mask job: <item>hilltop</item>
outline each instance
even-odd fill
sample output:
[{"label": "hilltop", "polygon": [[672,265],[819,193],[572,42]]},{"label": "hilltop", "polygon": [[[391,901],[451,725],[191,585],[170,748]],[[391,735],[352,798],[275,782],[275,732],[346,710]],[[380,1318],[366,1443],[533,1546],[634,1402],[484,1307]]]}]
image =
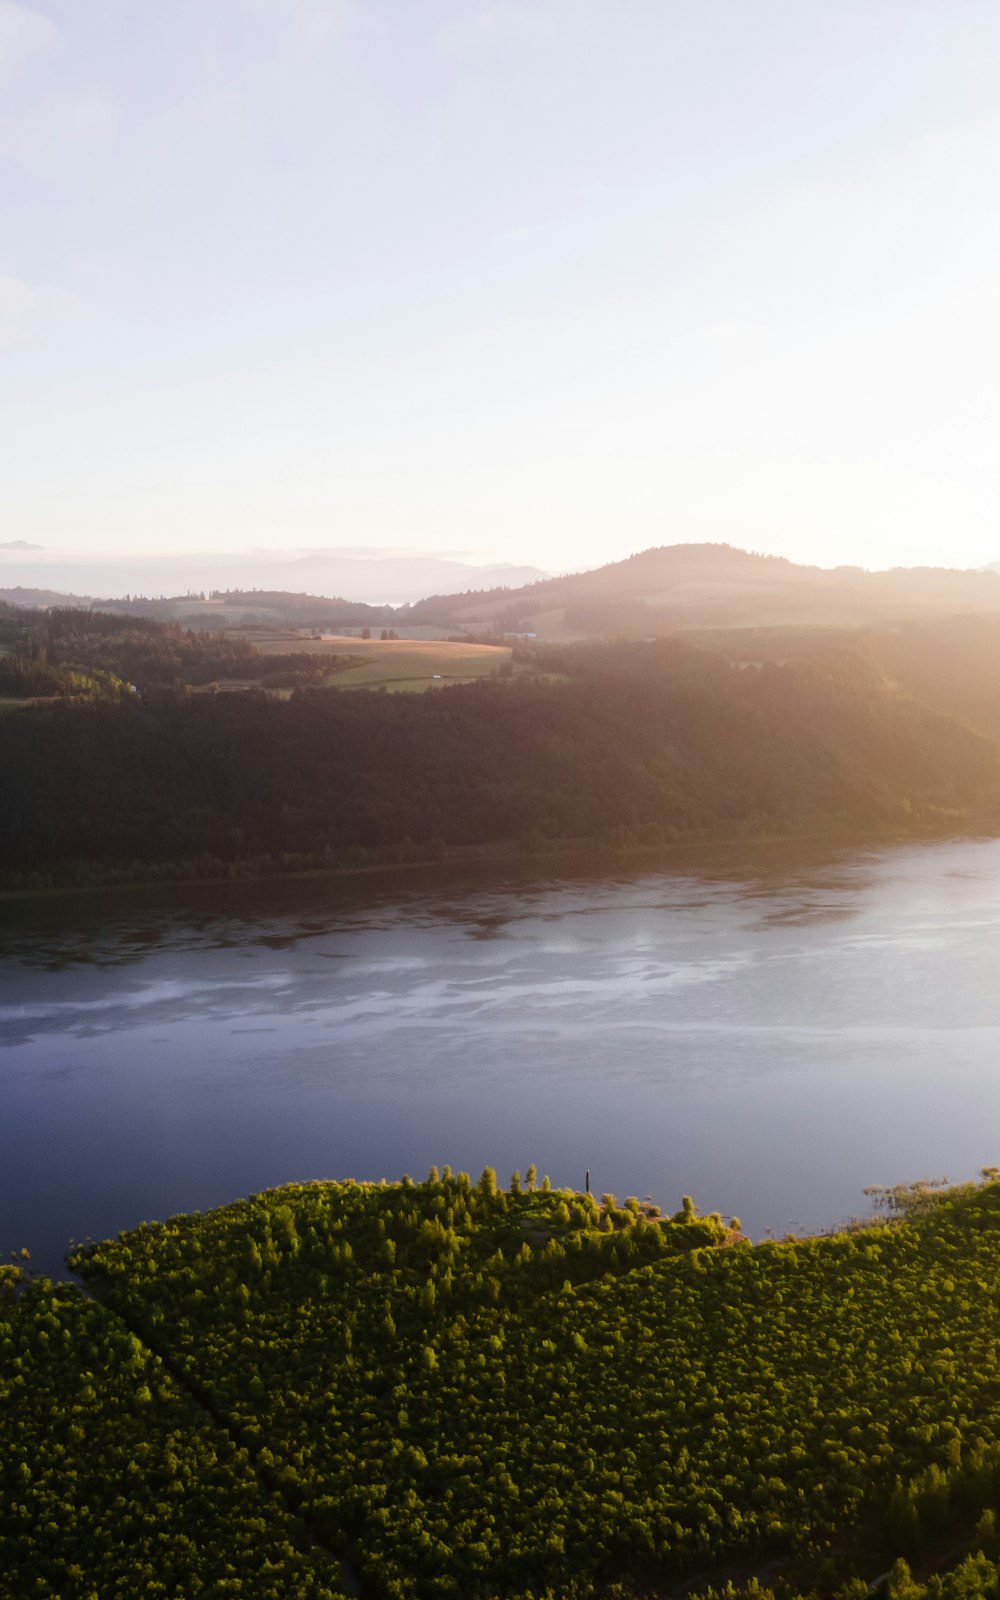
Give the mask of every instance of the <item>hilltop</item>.
[{"label": "hilltop", "polygon": [[721,544],[681,544],[650,549],[597,569],[546,580],[517,589],[506,588],[431,597],[410,609],[412,620],[432,619],[466,629],[534,633],[544,638],[565,639],[617,634],[640,638],[688,629],[790,625],[856,626],[966,610],[1000,614],[1000,573],[937,568],[901,568],[877,573],[854,567],[824,568],[798,565],[782,557],[760,555]]},{"label": "hilltop", "polygon": [[33,587],[15,586],[13,587],[0,587],[0,604],[11,605],[26,609],[47,609],[52,607],[89,609],[96,604],[92,597],[63,592],[51,589]]},{"label": "hilltop", "polygon": [[[851,629],[961,612],[1000,615],[1000,571],[917,567],[875,572],[856,567],[820,568],[715,543],[659,546],[592,570],[547,577],[525,567],[471,569],[454,562],[420,562],[400,563],[354,561],[308,568],[310,578],[337,576],[341,586],[335,593],[271,586],[207,587],[155,598],[134,594],[102,601],[49,589],[0,589],[0,599],[28,607],[94,608],[210,630],[260,625],[333,631],[358,625],[406,627],[440,635],[525,633],[556,642],[616,635],[640,639],[683,631],[800,626]],[[493,587],[418,596],[420,579],[481,575]],[[402,603],[371,603],[373,568],[385,568],[387,596],[396,591]],[[391,570],[398,590],[387,581]]]}]

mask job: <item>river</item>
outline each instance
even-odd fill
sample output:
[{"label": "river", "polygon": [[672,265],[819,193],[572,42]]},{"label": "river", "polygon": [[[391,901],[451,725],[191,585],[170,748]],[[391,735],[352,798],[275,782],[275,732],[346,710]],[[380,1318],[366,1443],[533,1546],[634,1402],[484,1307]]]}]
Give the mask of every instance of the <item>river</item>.
[{"label": "river", "polygon": [[750,1235],[820,1229],[868,1210],[864,1186],[942,1175],[957,1181],[1000,1159],[1000,840],[967,839],[805,858],[801,851],[713,851],[687,863],[610,865],[470,869],[4,904],[0,919],[0,1252],[26,1245],[37,1268],[58,1275],[66,1244],[297,1179],[423,1176],[431,1163],[507,1176],[533,1162],[557,1184],[635,1194],[675,1210],[686,1192],[704,1209],[738,1214]]}]

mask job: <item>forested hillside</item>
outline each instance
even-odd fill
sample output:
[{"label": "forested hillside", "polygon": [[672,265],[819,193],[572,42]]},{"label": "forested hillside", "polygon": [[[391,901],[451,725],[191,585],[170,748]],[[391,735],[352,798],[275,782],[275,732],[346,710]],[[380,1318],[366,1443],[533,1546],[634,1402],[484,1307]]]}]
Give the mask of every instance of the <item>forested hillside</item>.
[{"label": "forested hillside", "polygon": [[298,687],[320,682],[339,660],[329,655],[322,664],[305,651],[263,655],[245,638],[185,629],[179,623],[164,622],[140,615],[126,617],[94,610],[63,608],[36,612],[0,604],[0,695],[21,699],[48,698],[116,702],[150,691],[175,691],[208,684],[219,679],[234,679],[274,687]]},{"label": "forested hillside", "polygon": [[[74,1257],[102,1310],[68,1298],[53,1316],[45,1291],[26,1301],[17,1341],[26,1374],[48,1370],[53,1343],[70,1383],[78,1330],[107,1339],[112,1367],[127,1358],[131,1375],[123,1392],[131,1430],[156,1427],[168,1394],[150,1351],[163,1357],[292,1511],[302,1513],[326,1549],[346,1558],[365,1595],[391,1600],[452,1596],[459,1600],[634,1600],[780,1576],[785,1600],[800,1592],[851,1600],[893,1566],[890,1600],[994,1594],[1000,1476],[997,1303],[1000,1292],[1000,1191],[991,1168],[980,1185],[937,1194],[925,1187],[890,1192],[885,1223],[825,1237],[752,1246],[717,1217],[699,1218],[688,1198],[671,1219],[650,1205],[540,1187],[533,1168],[503,1191],[489,1169],[477,1183],[446,1168],[419,1184],[315,1184],[274,1190],[217,1211],[148,1225]],[[0,1411],[0,1440],[9,1475],[35,1481],[25,1429]],[[68,1437],[63,1474],[89,1458],[96,1380],[82,1378],[80,1433]],[[150,1459],[131,1494],[170,1494]],[[192,1448],[181,1435],[172,1450],[181,1468]],[[73,1524],[54,1523],[50,1556]],[[50,1468],[48,1496],[58,1496],[58,1473]]]},{"label": "forested hillside", "polygon": [[313,1549],[305,1526],[261,1486],[249,1456],[179,1387],[159,1359],[119,1318],[83,1296],[76,1287],[39,1280],[20,1289],[18,1270],[0,1265],[0,1595],[5,1600],[42,1596],[60,1600],[132,1600],[139,1596],[241,1596],[248,1600],[345,1600],[338,1564],[326,1551]]},{"label": "forested hillside", "polygon": [[944,636],[928,633],[910,653],[908,687],[869,649],[836,650],[779,665],[741,666],[672,641],[535,650],[528,672],[410,697],[331,690],[302,691],[285,704],[252,692],[234,696],[132,695],[123,702],[34,706],[0,720],[0,867],[9,886],[245,872],[425,857],[451,847],[593,841],[616,845],[702,838],[911,827],[1000,806],[1000,753],[996,722],[978,714],[983,649],[957,657]]}]

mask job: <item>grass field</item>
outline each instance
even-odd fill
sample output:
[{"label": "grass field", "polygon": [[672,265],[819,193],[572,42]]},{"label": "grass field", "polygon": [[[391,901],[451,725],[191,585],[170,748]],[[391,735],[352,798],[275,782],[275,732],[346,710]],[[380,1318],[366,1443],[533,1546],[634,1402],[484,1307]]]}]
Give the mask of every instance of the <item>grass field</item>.
[{"label": "grass field", "polygon": [[359,664],[331,675],[329,683],[341,687],[384,687],[390,691],[419,692],[441,683],[469,682],[495,672],[512,654],[507,647],[433,640],[368,640],[345,636],[325,636],[320,639],[297,635],[292,641],[286,635],[278,640],[254,640],[264,654],[277,654],[292,650],[360,658]]}]

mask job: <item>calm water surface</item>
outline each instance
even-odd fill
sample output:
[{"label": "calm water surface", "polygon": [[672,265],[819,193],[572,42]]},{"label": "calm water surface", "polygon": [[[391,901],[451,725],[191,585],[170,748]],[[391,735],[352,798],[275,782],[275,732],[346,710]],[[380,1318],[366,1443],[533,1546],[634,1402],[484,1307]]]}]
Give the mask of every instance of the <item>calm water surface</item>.
[{"label": "calm water surface", "polygon": [[472,1171],[491,1163],[502,1176],[533,1161],[558,1184],[581,1186],[589,1166],[594,1190],[651,1196],[672,1209],[690,1192],[702,1208],[738,1213],[750,1234],[819,1228],[867,1210],[863,1186],[945,1174],[957,1181],[1000,1159],[1000,841],[969,840],[846,854],[822,863],[718,854],[691,869],[544,880],[506,875],[311,882],[5,907],[0,915],[0,1252],[27,1244],[41,1269],[57,1273],[69,1239],[102,1236],[145,1219],[212,1205],[293,1178],[422,1175],[433,1161]]}]

